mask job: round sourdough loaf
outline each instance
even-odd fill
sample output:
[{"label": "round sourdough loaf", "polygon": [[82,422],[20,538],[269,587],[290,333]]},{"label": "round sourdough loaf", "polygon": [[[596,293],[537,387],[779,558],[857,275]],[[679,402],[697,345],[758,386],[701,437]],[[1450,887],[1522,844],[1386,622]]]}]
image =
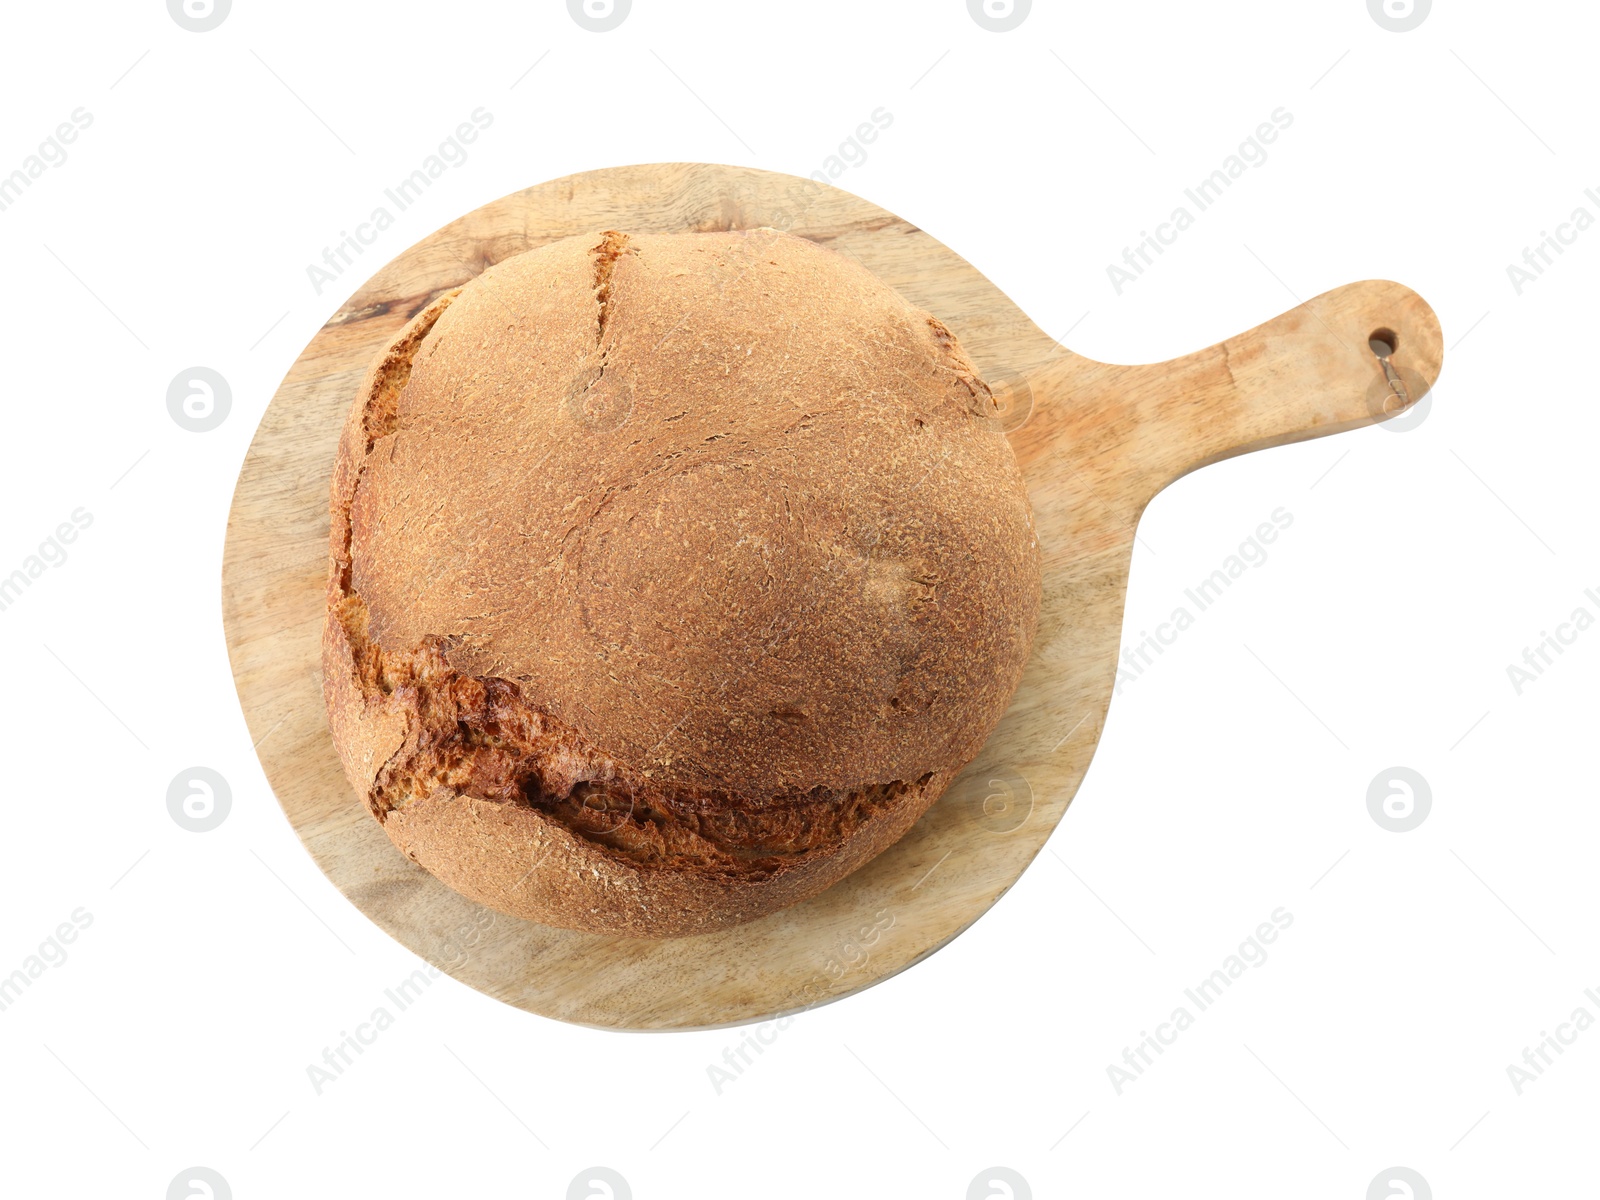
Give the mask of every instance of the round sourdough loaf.
[{"label": "round sourdough loaf", "polygon": [[334,739],[351,784],[400,850],[458,892],[505,913],[575,930],[657,938],[702,933],[756,918],[820,892],[897,841],[975,755],[1007,707],[1029,654],[1040,601],[1040,562],[1028,497],[989,390],[949,331],[848,258],[796,235],[762,230],[655,235],[598,234],[561,240],[505,260],[425,306],[371,366],[348,414],[333,475],[323,686]]}]

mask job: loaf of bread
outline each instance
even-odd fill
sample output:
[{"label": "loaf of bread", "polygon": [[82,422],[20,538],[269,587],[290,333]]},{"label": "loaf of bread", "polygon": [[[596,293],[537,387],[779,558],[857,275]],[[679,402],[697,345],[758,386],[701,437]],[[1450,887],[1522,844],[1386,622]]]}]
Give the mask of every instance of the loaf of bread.
[{"label": "loaf of bread", "polygon": [[1029,654],[1040,602],[1040,560],[1027,493],[989,390],[948,329],[844,255],[788,233],[760,230],[652,235],[608,232],[558,241],[509,258],[426,305],[368,369],[345,424],[333,476],[323,683],[333,737],[351,784],[400,850],[458,892],[504,913],[570,929],[650,938],[699,934],[763,916],[824,890],[898,840],[975,755],[1006,709]]}]

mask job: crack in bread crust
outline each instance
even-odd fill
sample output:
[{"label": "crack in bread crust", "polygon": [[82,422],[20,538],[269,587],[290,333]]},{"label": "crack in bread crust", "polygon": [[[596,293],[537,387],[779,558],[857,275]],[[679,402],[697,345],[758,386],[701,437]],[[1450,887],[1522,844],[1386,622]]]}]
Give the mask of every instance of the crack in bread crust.
[{"label": "crack in bread crust", "polygon": [[[421,344],[460,289],[445,294],[397,338],[371,377],[359,414],[360,445],[351,481],[334,503],[328,620],[347,647],[364,708],[398,718],[404,730],[400,744],[374,776],[364,801],[379,822],[415,800],[446,794],[534,809],[609,856],[640,866],[682,870],[756,883],[812,858],[832,855],[881,809],[896,810],[909,795],[923,793],[935,776],[889,781],[849,790],[818,788],[802,793],[756,797],[720,791],[665,788],[626,769],[566,724],[527,702],[513,679],[465,674],[450,667],[448,655],[460,636],[439,634],[405,650],[381,647],[369,634],[369,611],[353,585],[353,532],[350,507],[376,443],[399,429],[399,400]],[[603,351],[610,268],[626,246],[626,236],[607,232],[596,247],[597,346]]]},{"label": "crack in bread crust", "polygon": [[466,675],[449,667],[446,657],[453,639],[441,637],[408,652],[388,652],[367,638],[365,605],[350,594],[333,611],[352,649],[361,688],[368,700],[404,714],[406,731],[402,747],[378,772],[367,802],[381,822],[391,812],[443,789],[462,796],[537,809],[581,837],[635,863],[764,878],[786,859],[833,851],[883,804],[926,786],[932,775],[846,791],[824,789],[758,800],[725,792],[667,789],[632,776],[569,727],[525,702],[515,682],[496,677]]}]

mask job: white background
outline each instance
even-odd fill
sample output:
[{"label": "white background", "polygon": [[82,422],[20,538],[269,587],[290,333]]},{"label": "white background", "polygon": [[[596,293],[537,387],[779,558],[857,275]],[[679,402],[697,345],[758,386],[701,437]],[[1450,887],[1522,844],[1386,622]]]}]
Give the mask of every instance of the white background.
[{"label": "white background", "polygon": [[[789,4],[641,1],[614,32],[584,31],[555,0],[454,5],[240,0],[214,32],[183,31],[158,0],[9,6],[0,69],[0,175],[15,168],[79,106],[94,122],[0,217],[6,395],[0,574],[9,573],[80,506],[94,522],[0,619],[8,764],[0,974],[10,973],[79,907],[93,922],[0,1018],[0,1192],[160,1198],[183,1167],[208,1165],[244,1197],[563,1196],[581,1168],[609,1164],[639,1196],[962,1196],[983,1167],[1010,1166],[1038,1196],[1362,1197],[1385,1167],[1410,1166],[1442,1197],[1577,1195],[1594,1188],[1600,1031],[1586,1031],[1519,1096],[1506,1069],[1600,988],[1593,932],[1595,666],[1600,632],[1588,631],[1519,696],[1505,669],[1600,587],[1592,519],[1597,415],[1589,361],[1600,231],[1588,231],[1519,296],[1505,269],[1600,187],[1593,123],[1593,8],[1441,2],[1414,32],[1385,32],[1360,1],[1037,5],[1015,32],[981,30],[959,0]],[[1161,620],[1279,505],[1294,517],[1269,554],[1114,701],[1093,768],[1046,850],[988,916],[928,961],[862,994],[801,1016],[720,1096],[706,1070],[742,1033],[617,1035],[528,1016],[443,977],[320,1096],[305,1070],[419,964],[336,893],[304,852],[265,784],[234,696],[217,600],[226,510],[253,429],[294,356],[367,273],[440,225],[506,192],[573,172],[640,161],[713,160],[809,175],[880,105],[894,122],[837,182],[920,226],[967,258],[1074,351],[1112,362],[1162,360],[1223,339],[1341,283],[1379,276],[1414,286],[1438,311],[1449,351],[1427,418],[1407,433],[1376,427],[1232,460],[1179,480],[1143,515],[1124,632]],[[479,105],[494,124],[340,283],[316,295],[305,269]],[[1281,105],[1293,126],[1143,277],[1116,294],[1105,268]],[[1280,905],[1294,921],[1254,967],[1119,1096],[1106,1070]],[[234,808],[214,833],[184,832],[165,810],[168,781],[197,763],[227,777]],[[198,363],[232,383],[232,413],[211,433],[185,432],[166,413],[168,381]],[[1396,764],[1427,778],[1434,807],[1414,832],[1386,832],[1367,813],[1368,784]]]}]

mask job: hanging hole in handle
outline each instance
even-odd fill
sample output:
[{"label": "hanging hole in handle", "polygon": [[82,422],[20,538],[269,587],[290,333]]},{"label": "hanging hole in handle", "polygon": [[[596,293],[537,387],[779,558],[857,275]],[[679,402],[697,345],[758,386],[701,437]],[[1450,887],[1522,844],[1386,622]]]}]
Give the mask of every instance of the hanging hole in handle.
[{"label": "hanging hole in handle", "polygon": [[1388,359],[1398,348],[1398,337],[1393,331],[1386,327],[1380,327],[1373,330],[1369,336],[1369,347],[1378,359]]}]

